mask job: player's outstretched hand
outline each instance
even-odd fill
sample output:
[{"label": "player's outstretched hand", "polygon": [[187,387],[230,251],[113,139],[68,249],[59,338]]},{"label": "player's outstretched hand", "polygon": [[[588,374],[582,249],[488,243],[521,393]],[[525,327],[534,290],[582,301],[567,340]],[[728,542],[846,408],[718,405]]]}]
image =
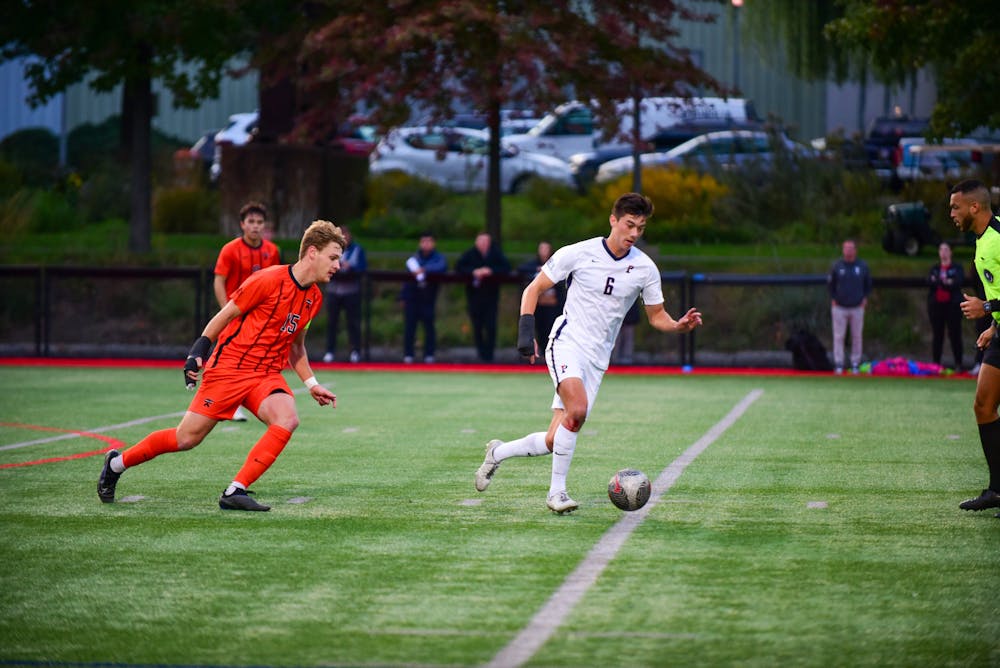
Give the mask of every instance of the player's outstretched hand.
[{"label": "player's outstretched hand", "polygon": [[697,327],[702,325],[702,314],[695,308],[691,308],[686,313],[686,314],[677,321],[678,331],[683,332],[689,332]]},{"label": "player's outstretched hand", "polygon": [[336,395],[326,388],[321,385],[315,385],[309,389],[311,395],[317,402],[320,406],[324,406],[329,405],[336,409]]}]

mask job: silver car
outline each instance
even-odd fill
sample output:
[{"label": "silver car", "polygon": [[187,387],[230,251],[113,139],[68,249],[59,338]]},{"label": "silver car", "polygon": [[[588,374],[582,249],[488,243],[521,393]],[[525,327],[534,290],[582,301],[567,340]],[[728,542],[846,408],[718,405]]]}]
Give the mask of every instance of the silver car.
[{"label": "silver car", "polygon": [[[715,163],[726,169],[736,168],[744,164],[768,164],[774,158],[774,143],[779,140],[789,152],[797,156],[808,157],[817,155],[815,150],[795,142],[782,135],[774,136],[768,132],[739,130],[711,132],[691,139],[666,152],[647,153],[639,155],[641,167],[663,167],[671,165],[685,166],[700,170],[707,170]],[[633,156],[607,161],[600,166],[594,181],[604,184],[630,173],[633,168]]]},{"label": "silver car", "polygon": [[[487,131],[456,127],[428,127],[396,128],[381,140],[370,158],[370,173],[375,174],[402,172],[432,181],[450,190],[460,192],[481,191],[486,189],[488,164],[488,135]],[[574,183],[569,165],[562,160],[541,154],[525,152],[501,143],[500,188],[503,193],[519,193],[532,179],[542,179],[573,187]]]}]

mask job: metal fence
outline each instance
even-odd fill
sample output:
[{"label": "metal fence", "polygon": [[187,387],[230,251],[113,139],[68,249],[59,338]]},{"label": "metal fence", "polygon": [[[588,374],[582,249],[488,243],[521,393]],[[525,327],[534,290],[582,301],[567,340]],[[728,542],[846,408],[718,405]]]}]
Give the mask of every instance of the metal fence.
[{"label": "metal fence", "polygon": [[[0,355],[48,357],[181,357],[215,311],[211,267],[139,268],[0,266]],[[795,331],[810,330],[830,349],[830,317],[825,274],[764,275],[663,272],[662,277],[667,309],[676,318],[693,304],[704,314],[705,326],[686,336],[663,335],[643,323],[636,328],[634,363],[660,365],[791,366],[791,355],[784,344]],[[865,358],[870,360],[896,356],[930,360],[930,328],[926,312],[927,285],[924,278],[875,277],[865,324]],[[363,278],[363,359],[375,361],[399,361],[402,353],[402,312],[398,305],[399,288],[411,277],[406,271],[369,271]],[[450,272],[434,278],[442,284],[438,307],[439,357],[440,361],[471,361],[472,339],[468,331],[463,289],[468,277]],[[497,356],[499,362],[516,361],[514,347],[520,292],[527,278],[513,274],[496,278],[502,285]],[[326,326],[325,311],[310,328],[310,354],[322,358]],[[965,325],[965,366],[971,365],[976,331],[972,322]],[[945,364],[955,364],[946,345]]]}]

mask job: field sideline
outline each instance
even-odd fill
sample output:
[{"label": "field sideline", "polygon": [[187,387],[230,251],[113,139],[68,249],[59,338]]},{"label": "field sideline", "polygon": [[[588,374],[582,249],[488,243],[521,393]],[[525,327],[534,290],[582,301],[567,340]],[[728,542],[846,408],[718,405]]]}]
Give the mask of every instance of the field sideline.
[{"label": "field sideline", "polygon": [[[547,426],[552,387],[542,369],[315,365],[318,378],[338,393],[338,409],[322,409],[298,393],[302,423],[284,454],[253,489],[274,509],[263,515],[219,511],[215,500],[263,430],[259,423],[222,424],[195,451],[169,455],[125,473],[119,485],[119,504],[101,505],[94,493],[103,450],[176,424],[189,400],[176,363],[81,364],[67,359],[50,366],[6,359],[0,372],[0,665],[135,666],[1000,666],[1000,576],[996,555],[1000,523],[991,513],[962,513],[956,505],[985,486],[986,471],[972,415],[973,382],[957,379],[842,377],[814,374],[639,369],[610,373],[579,440],[568,485],[581,510],[561,518],[544,508],[550,459],[505,461],[487,493],[476,494],[471,481],[486,439],[511,439]],[[607,478],[623,467],[638,467],[655,479],[653,501],[637,513],[623,514],[606,499]]]}]

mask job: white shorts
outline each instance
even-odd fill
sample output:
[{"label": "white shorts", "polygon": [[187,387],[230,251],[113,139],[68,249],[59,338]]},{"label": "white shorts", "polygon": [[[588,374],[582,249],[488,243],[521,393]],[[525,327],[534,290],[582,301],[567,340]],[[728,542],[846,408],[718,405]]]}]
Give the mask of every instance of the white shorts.
[{"label": "white shorts", "polygon": [[579,378],[583,383],[587,398],[587,416],[595,403],[605,370],[596,366],[573,344],[555,339],[550,339],[545,351],[545,357],[549,373],[557,390],[554,396],[552,404],[552,409],[563,409],[564,405],[558,393],[558,388],[561,381],[567,378]]}]

